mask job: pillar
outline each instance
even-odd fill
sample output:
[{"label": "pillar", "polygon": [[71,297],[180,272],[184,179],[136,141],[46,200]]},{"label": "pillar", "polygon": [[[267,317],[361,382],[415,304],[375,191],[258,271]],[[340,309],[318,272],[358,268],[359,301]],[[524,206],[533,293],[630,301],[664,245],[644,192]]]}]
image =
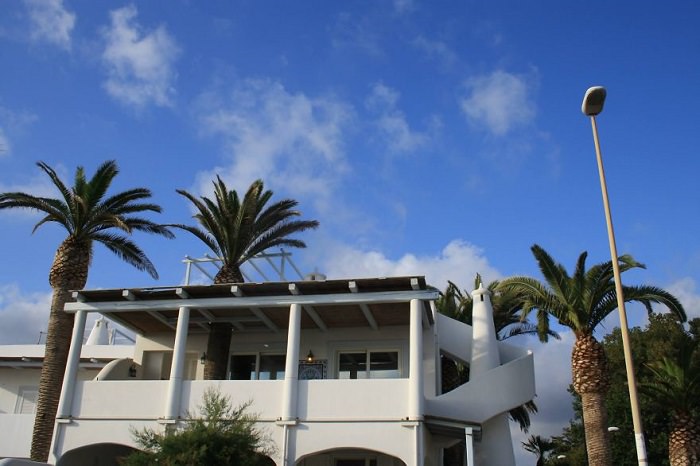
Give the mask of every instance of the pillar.
[{"label": "pillar", "polygon": [[70,418],[75,387],[80,360],[81,351],[86,321],[87,312],[82,310],[76,312],[72,336],[65,373],[62,386],[56,418],[61,419]]},{"label": "pillar", "polygon": [[186,351],[187,336],[188,332],[190,311],[188,307],[179,307],[178,318],[175,337],[168,389],[164,418],[168,420],[174,420],[178,418],[180,414],[182,384]]}]

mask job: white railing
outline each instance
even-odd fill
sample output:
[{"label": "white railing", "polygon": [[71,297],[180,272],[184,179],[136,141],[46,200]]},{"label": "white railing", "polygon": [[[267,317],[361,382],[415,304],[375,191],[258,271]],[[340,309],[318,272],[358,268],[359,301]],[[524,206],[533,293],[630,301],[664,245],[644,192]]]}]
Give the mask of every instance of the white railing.
[{"label": "white railing", "polygon": [[[292,254],[281,248],[279,252],[273,253],[263,252],[250,259],[241,266],[241,271],[245,281],[250,282],[287,281],[291,279],[302,279],[303,275],[292,260]],[[206,254],[201,258],[193,258],[186,255],[182,262],[186,265],[184,284],[187,285],[191,284],[193,267],[204,277],[212,282],[222,262],[221,258],[215,257]]]},{"label": "white railing", "polygon": [[[301,420],[316,421],[336,420],[341,422],[354,421],[398,420],[406,416],[408,393],[408,379],[335,380],[321,380],[298,381],[298,415]],[[73,418],[87,420],[100,420],[157,419],[162,418],[165,411],[165,400],[169,381],[130,380],[126,381],[86,381],[77,383],[72,413]],[[253,401],[249,410],[263,420],[275,420],[281,415],[284,384],[284,380],[262,381],[211,381],[183,381],[181,400],[181,414],[199,412],[204,391],[213,386],[223,394],[229,396],[234,406]]]}]

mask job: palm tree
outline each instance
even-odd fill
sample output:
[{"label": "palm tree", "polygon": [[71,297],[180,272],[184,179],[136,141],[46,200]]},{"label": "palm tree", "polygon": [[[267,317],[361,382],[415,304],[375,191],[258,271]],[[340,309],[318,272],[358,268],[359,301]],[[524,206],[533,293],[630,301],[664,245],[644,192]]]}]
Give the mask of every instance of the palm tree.
[{"label": "palm tree", "polygon": [[525,450],[536,455],[537,457],[537,461],[536,466],[544,466],[547,453],[554,449],[554,444],[550,439],[543,438],[539,435],[530,435],[527,440],[527,442],[520,442]]},{"label": "palm tree", "polygon": [[[607,411],[605,405],[605,396],[609,387],[609,380],[606,357],[602,346],[596,339],[593,334],[600,323],[617,308],[617,299],[614,282],[612,262],[608,261],[593,266],[586,271],[587,252],[583,252],[579,257],[573,275],[569,276],[564,266],[555,262],[545,250],[536,244],[531,249],[546,283],[533,278],[522,276],[512,277],[501,281],[498,290],[520,293],[524,298],[522,318],[526,318],[531,310],[536,309],[539,336],[542,342],[548,341],[549,316],[556,318],[560,324],[569,328],[574,332],[576,339],[572,353],[572,372],[574,389],[581,397],[587,451],[590,464],[609,466],[611,462],[607,425]],[[664,304],[680,321],[685,321],[686,317],[683,307],[673,295],[657,287],[643,285],[623,288],[625,302],[635,301],[643,304],[652,313],[651,303]],[[621,272],[636,268],[645,268],[628,254],[619,258]]]},{"label": "palm tree", "polygon": [[[242,264],[256,255],[271,247],[284,246],[302,248],[307,247],[303,241],[288,237],[295,233],[318,227],[318,221],[291,220],[302,214],[293,208],[299,203],[291,199],[284,199],[266,207],[273,194],[270,190],[265,191],[262,180],[252,182],[242,201],[234,189],[230,191],[218,175],[214,185],[215,200],[203,196],[199,199],[184,190],[176,190],[196,207],[197,212],[194,216],[200,227],[179,224],[169,225],[190,232],[204,243],[222,260],[222,265],[214,279],[214,284],[233,283],[242,283],[244,279],[240,268]],[[231,322],[211,322],[206,353],[207,357],[204,373],[204,379],[222,380],[226,378],[231,337],[232,326]]]},{"label": "palm tree", "polygon": [[700,406],[700,368],[697,363],[700,356],[699,341],[689,338],[680,345],[676,358],[665,357],[660,361],[647,365],[651,372],[652,380],[639,388],[644,394],[648,396],[662,409],[669,410],[671,414],[671,428],[668,445],[669,451],[669,458],[671,466],[687,466],[700,464],[700,424],[697,417],[697,411]]},{"label": "palm tree", "polygon": [[136,230],[172,238],[172,234],[167,228],[135,215],[146,211],[161,212],[159,205],[140,202],[152,196],[150,190],[143,188],[135,188],[104,198],[118,171],[115,161],[107,161],[100,166],[90,180],[86,179],[83,167],[77,167],[73,186],[68,188],[52,168],[43,162],[36,163],[49,177],[60,193],[60,198],[43,198],[20,192],[0,193],[0,209],[19,208],[31,209],[45,214],[34,227],[33,231],[47,223],[55,223],[66,229],[68,235],[57,249],[49,275],[49,280],[53,293],[46,340],[45,356],[40,379],[35,421],[31,449],[31,459],[38,461],[47,461],[67,357],[71,340],[74,315],[63,312],[64,305],[69,298],[71,290],[80,290],[85,286],[92,255],[94,242],[101,243],[125,262],[157,278],[155,267],[140,248],[127,237]]}]

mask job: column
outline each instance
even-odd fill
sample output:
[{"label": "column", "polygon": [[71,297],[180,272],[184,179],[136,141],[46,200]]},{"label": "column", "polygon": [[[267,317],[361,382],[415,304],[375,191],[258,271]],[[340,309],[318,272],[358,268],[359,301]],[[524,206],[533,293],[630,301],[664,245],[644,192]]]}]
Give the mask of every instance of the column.
[{"label": "column", "polygon": [[290,309],[285,371],[282,419],[284,421],[294,421],[297,417],[297,402],[298,372],[302,306],[299,304],[291,304]]},{"label": "column", "polygon": [[408,415],[410,420],[422,420],[423,412],[423,350],[422,323],[423,301],[413,298],[410,302],[409,357],[409,396]]},{"label": "column", "polygon": [[87,313],[82,310],[76,312],[73,331],[63,383],[56,418],[61,419],[70,418],[75,386],[79,364]]},{"label": "column", "polygon": [[185,358],[188,329],[189,323],[190,309],[184,306],[179,308],[179,311],[174,344],[169,383],[164,418],[167,420],[176,420],[180,414],[181,397]]},{"label": "column", "polygon": [[474,444],[473,427],[465,427],[465,440],[466,446],[465,457],[467,466],[474,466]]}]

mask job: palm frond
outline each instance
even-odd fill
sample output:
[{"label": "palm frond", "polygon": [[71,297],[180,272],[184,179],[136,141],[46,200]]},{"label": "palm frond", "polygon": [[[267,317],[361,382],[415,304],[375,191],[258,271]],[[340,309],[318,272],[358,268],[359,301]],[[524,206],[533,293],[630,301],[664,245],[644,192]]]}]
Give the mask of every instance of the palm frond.
[{"label": "palm frond", "polygon": [[100,232],[92,235],[93,240],[101,243],[122,260],[140,270],[145,271],[154,278],[158,279],[158,274],[155,267],[145,254],[134,242],[123,236],[115,234]]}]

